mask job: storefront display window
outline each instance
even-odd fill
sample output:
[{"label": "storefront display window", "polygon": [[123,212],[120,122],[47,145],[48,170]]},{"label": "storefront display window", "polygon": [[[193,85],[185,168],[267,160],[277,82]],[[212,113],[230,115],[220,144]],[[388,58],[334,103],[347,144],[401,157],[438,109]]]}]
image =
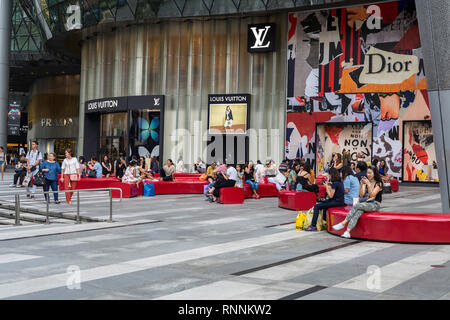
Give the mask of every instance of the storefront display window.
[{"label": "storefront display window", "polygon": [[130,154],[133,154],[141,156],[146,156],[146,155],[159,157],[160,122],[160,110],[155,111],[150,109],[143,109],[141,110],[135,110],[131,111],[130,127],[129,142]]}]

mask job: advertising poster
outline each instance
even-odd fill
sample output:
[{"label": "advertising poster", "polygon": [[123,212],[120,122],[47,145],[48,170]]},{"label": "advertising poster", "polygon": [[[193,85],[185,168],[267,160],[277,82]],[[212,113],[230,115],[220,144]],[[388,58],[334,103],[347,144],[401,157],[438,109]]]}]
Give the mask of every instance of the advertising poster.
[{"label": "advertising poster", "polygon": [[208,129],[208,134],[227,134],[234,135],[247,134],[249,106],[249,95],[209,95],[209,115],[208,120],[209,124]]},{"label": "advertising poster", "polygon": [[352,124],[317,124],[317,156],[316,160],[317,166],[317,173],[318,175],[326,173],[327,169],[329,168],[333,153],[340,153],[341,155],[345,152],[350,154],[350,161],[356,164],[357,161],[361,161],[370,162],[372,153],[372,123],[356,123]]},{"label": "advertising poster", "polygon": [[9,105],[8,110],[8,121],[7,125],[8,129],[8,135],[15,136],[20,136],[20,129],[21,113],[21,109],[20,105],[14,102]]},{"label": "advertising poster", "polygon": [[412,182],[439,182],[438,171],[432,127],[431,121],[423,122],[425,121],[410,121],[404,122],[403,135],[404,133],[403,166],[403,181]]}]

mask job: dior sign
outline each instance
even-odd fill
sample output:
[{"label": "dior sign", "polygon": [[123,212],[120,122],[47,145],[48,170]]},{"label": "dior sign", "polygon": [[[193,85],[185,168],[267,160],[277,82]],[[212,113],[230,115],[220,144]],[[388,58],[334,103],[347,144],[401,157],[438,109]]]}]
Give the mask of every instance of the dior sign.
[{"label": "dior sign", "polygon": [[254,24],[248,25],[248,52],[252,53],[271,52],[275,51],[276,23],[267,23],[265,24]]}]

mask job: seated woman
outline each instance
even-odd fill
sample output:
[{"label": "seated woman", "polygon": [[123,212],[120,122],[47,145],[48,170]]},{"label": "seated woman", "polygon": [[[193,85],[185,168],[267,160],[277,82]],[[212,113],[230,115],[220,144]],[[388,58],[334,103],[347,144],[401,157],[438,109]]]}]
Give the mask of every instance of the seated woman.
[{"label": "seated woman", "polygon": [[124,175],[126,168],[127,168],[125,158],[124,156],[120,156],[120,157],[116,163],[115,174],[118,179],[122,179],[122,178]]},{"label": "seated woman", "polygon": [[112,166],[110,161],[107,155],[105,155],[101,164],[102,168],[102,174],[107,178],[109,178],[112,172]]},{"label": "seated woman", "polygon": [[210,184],[211,183],[213,182],[215,178],[214,177],[214,172],[217,167],[217,166],[216,162],[214,162],[209,166],[208,167],[206,172],[207,174],[207,180]]},{"label": "seated woman", "polygon": [[344,221],[333,226],[333,230],[341,230],[348,224],[346,232],[341,236],[345,238],[351,238],[350,232],[353,230],[362,214],[366,212],[375,212],[380,210],[382,200],[383,184],[380,174],[375,166],[370,166],[367,171],[367,178],[363,177],[361,180],[359,195],[361,199],[359,203],[354,206],[347,215]]},{"label": "seated woman", "polygon": [[379,173],[384,183],[389,183],[390,181],[393,176],[392,174],[388,174],[388,169],[385,160],[381,160],[378,166]]},{"label": "seated woman", "polygon": [[316,193],[316,196],[319,192],[319,188],[315,183],[314,185],[314,180],[312,176],[311,175],[311,168],[310,164],[307,162],[300,167],[300,170],[297,176],[297,186],[296,190],[299,191],[307,191]]},{"label": "seated woman", "polygon": [[84,156],[80,156],[79,158],[79,162],[80,168],[81,178],[86,178],[88,175],[88,167],[86,163],[85,157]]},{"label": "seated woman", "polygon": [[125,172],[122,178],[122,182],[125,183],[136,183],[136,184],[138,188],[141,181],[142,181],[141,178],[137,178],[136,175],[137,170],[138,172],[137,165],[137,161],[135,160],[131,160],[129,165],[125,171]]},{"label": "seated woman", "polygon": [[328,208],[345,206],[344,197],[344,188],[339,171],[337,169],[331,168],[329,174],[330,172],[330,182],[325,183],[327,194],[330,199],[326,201],[317,203],[314,207],[314,212],[313,219],[310,226],[304,231],[317,231],[316,227],[318,218],[321,209],[323,213],[323,219],[326,220],[326,211]]},{"label": "seated woman", "polygon": [[158,180],[167,181],[174,181],[174,179],[173,174],[174,174],[176,169],[171,159],[168,159],[167,162],[160,171],[160,179]]},{"label": "seated woman", "polygon": [[358,178],[356,178],[353,174],[353,172],[350,166],[344,166],[342,170],[342,177],[344,181],[344,190],[345,194],[344,198],[346,206],[347,205],[353,205],[353,199],[359,197],[360,184]]},{"label": "seated woman", "polygon": [[214,186],[211,190],[213,190],[209,192],[213,195],[209,198],[211,202],[216,202],[220,194],[220,189],[223,188],[230,187],[234,187],[236,183],[237,179],[237,171],[230,163],[229,165],[228,163],[226,172],[221,171],[218,175],[217,181],[216,182]]},{"label": "seated woman", "polygon": [[257,182],[255,182],[255,172],[252,163],[248,163],[244,168],[244,174],[243,180],[245,184],[249,184],[253,193],[252,197],[256,199],[260,199],[260,197],[257,192],[259,186]]},{"label": "seated woman", "polygon": [[154,155],[151,159],[151,163],[150,168],[151,169],[153,173],[159,173],[160,169],[159,168],[159,162],[155,156]]},{"label": "seated woman", "polygon": [[236,167],[237,175],[237,179],[235,185],[236,186],[240,188],[243,188],[243,173],[244,173],[242,168],[243,166],[239,164],[237,164]]},{"label": "seated woman", "polygon": [[281,183],[278,179],[277,175],[279,174],[279,171],[277,167],[272,160],[267,160],[266,165],[262,172],[263,176],[268,177],[268,183],[275,184],[277,190],[279,191],[282,189],[283,183]]},{"label": "seated woman", "polygon": [[301,168],[300,163],[296,162],[295,162],[293,167],[289,172],[288,179],[288,183],[291,190],[296,190],[298,173],[299,173]]}]

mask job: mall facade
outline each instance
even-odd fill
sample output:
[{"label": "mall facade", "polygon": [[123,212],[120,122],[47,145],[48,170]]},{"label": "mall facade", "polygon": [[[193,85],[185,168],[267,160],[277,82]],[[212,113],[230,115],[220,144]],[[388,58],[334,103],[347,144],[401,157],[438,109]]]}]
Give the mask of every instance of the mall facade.
[{"label": "mall facade", "polygon": [[235,163],[271,159],[278,163],[284,159],[304,158],[311,162],[319,175],[327,166],[333,152],[349,152],[352,160],[385,160],[391,174],[405,181],[430,183],[447,182],[445,155],[438,146],[444,144],[439,100],[435,94],[440,85],[429,88],[429,82],[436,83],[431,52],[433,37],[423,36],[435,31],[429,18],[439,7],[439,1],[303,1],[227,0],[217,1],[177,0],[159,1],[51,0],[36,2],[17,0],[20,7],[39,31],[45,52],[61,61],[64,74],[39,74],[29,87],[28,118],[28,141],[39,140],[47,152],[72,147],[78,155],[90,156],[147,155],[159,156],[160,160],[183,158],[187,167],[199,157],[209,162],[217,160]]}]

